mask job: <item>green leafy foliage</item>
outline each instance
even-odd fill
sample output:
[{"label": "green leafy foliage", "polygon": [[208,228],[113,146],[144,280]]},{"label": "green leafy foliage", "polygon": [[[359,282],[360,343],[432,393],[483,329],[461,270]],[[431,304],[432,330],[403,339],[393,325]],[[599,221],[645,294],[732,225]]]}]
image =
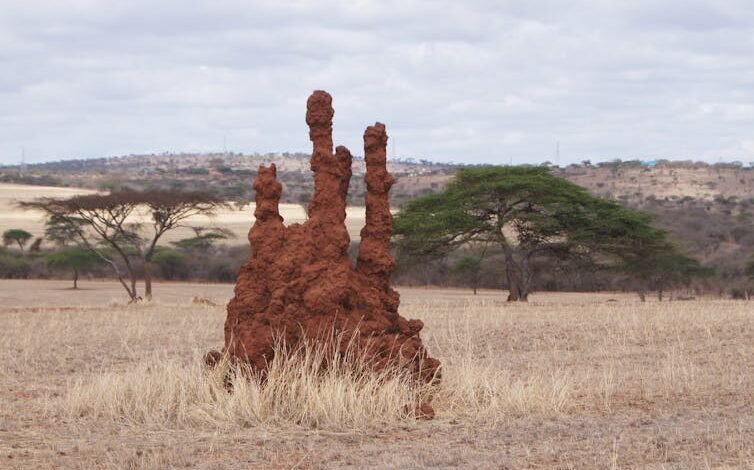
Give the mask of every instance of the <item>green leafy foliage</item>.
[{"label": "green leafy foliage", "polygon": [[83,273],[101,263],[101,258],[91,250],[75,246],[64,247],[52,253],[47,256],[47,265],[53,269],[68,270],[73,270],[74,289],[78,287],[77,285],[79,274]]},{"label": "green leafy foliage", "polygon": [[98,256],[90,250],[78,247],[66,247],[52,253],[47,256],[47,262],[50,267],[58,269],[72,269],[76,268],[82,271],[86,269],[94,266],[100,262]]},{"label": "green leafy foliage", "polygon": [[[449,184],[444,191],[415,199],[409,202],[395,219],[395,230],[400,248],[416,254],[435,254],[474,241],[488,241],[510,246],[517,245],[534,247],[552,243],[559,237],[570,235],[585,242],[597,239],[597,234],[592,231],[584,230],[584,226],[602,220],[600,211],[608,213],[620,207],[591,196],[582,188],[563,179],[552,176],[546,167],[483,167],[459,170],[454,181]],[[616,229],[606,225],[604,232]]]},{"label": "green leafy foliage", "polygon": [[396,215],[394,229],[399,253],[411,256],[441,256],[458,248],[491,243],[500,246],[505,254],[506,276],[511,294],[508,300],[526,300],[532,278],[536,275],[535,258],[548,257],[561,260],[587,260],[594,266],[619,268],[638,275],[641,263],[660,253],[673,252],[665,231],[652,227],[649,215],[628,209],[616,203],[593,196],[584,189],[562,178],[553,176],[547,167],[482,167],[459,170],[455,178],[443,191],[412,200]]},{"label": "green leafy foliage", "polygon": [[10,245],[14,243],[18,244],[21,251],[23,251],[24,246],[29,239],[32,238],[32,234],[22,229],[7,229],[3,234],[3,244],[6,246]]},{"label": "green leafy foliage", "polygon": [[184,279],[188,277],[188,267],[187,256],[177,251],[166,249],[160,249],[154,254],[153,261],[158,268],[163,278],[169,280]]},{"label": "green leafy foliage", "polygon": [[450,273],[455,277],[460,279],[472,287],[475,294],[477,290],[482,267],[482,258],[478,256],[466,255],[453,263],[450,268]]},{"label": "green leafy foliage", "polygon": [[[110,265],[132,301],[140,300],[136,285],[137,273],[134,267],[137,262],[143,263],[143,270],[145,286],[145,298],[152,299],[152,265],[158,242],[166,232],[186,225],[187,219],[195,215],[213,216],[218,208],[228,205],[213,194],[202,192],[186,192],[155,190],[138,191],[122,190],[103,194],[80,195],[69,198],[45,198],[18,203],[21,208],[45,211],[48,217],[48,236],[62,245],[71,239],[95,252]],[[138,210],[148,211],[152,223],[134,222],[132,217]],[[106,256],[105,251],[100,248],[100,244],[109,247],[125,268],[128,278],[124,277],[115,258]]]},{"label": "green leafy foliage", "polygon": [[462,275],[478,273],[481,269],[482,263],[480,258],[474,256],[466,255],[458,260],[451,266],[450,270],[452,274],[457,275]]},{"label": "green leafy foliage", "polygon": [[191,250],[206,251],[210,248],[217,242],[221,240],[225,240],[234,235],[228,230],[214,228],[212,229],[207,229],[203,227],[190,227],[195,231],[195,236],[178,240],[179,241],[171,242],[174,246],[182,250],[191,251]]},{"label": "green leafy foliage", "polygon": [[5,248],[0,248],[0,278],[17,279],[24,279],[29,277],[32,271],[32,262],[16,250],[9,250]]},{"label": "green leafy foliage", "polygon": [[80,243],[79,238],[81,233],[84,228],[85,222],[79,218],[73,217],[65,217],[57,215],[52,215],[45,221],[45,238],[60,246],[67,246],[71,244],[76,244]]}]

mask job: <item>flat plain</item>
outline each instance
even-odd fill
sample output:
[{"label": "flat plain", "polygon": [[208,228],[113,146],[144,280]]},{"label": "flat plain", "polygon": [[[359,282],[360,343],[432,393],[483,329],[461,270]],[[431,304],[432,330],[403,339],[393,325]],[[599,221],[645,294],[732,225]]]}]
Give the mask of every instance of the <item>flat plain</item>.
[{"label": "flat plain", "polygon": [[[28,211],[19,209],[17,205],[18,201],[29,201],[39,198],[49,197],[56,198],[68,198],[76,195],[96,194],[96,191],[79,188],[67,188],[24,185],[0,183],[0,233],[9,229],[23,229],[38,237],[44,236],[45,215],[39,211]],[[218,210],[215,216],[211,217],[198,215],[188,218],[185,227],[170,231],[162,239],[163,244],[193,235],[193,231],[188,227],[217,227],[228,231],[235,237],[228,240],[228,244],[245,244],[249,227],[253,224],[255,204],[251,203],[239,209],[234,206]],[[365,221],[365,208],[360,206],[348,206],[347,211],[347,229],[352,240],[358,240]],[[296,204],[280,204],[280,212],[285,224],[302,223],[306,220],[306,214],[303,206]],[[148,222],[149,218],[147,214],[136,214],[128,221],[133,222]]]},{"label": "flat plain", "polygon": [[115,283],[82,281],[82,291],[69,290],[67,281],[1,281],[0,292],[0,468],[442,468],[754,468],[754,302],[709,299],[642,303],[633,296],[621,294],[535,294],[528,304],[506,304],[503,292],[485,291],[476,296],[461,290],[401,289],[401,314],[425,321],[423,337],[432,355],[443,361],[443,382],[432,391],[435,419],[418,420],[399,405],[413,393],[405,384],[389,380],[356,387],[346,379],[294,385],[277,389],[273,397],[254,385],[230,394],[213,385],[211,374],[200,366],[203,352],[221,346],[225,303],[232,294],[232,285],[157,284],[154,302],[128,305]]}]

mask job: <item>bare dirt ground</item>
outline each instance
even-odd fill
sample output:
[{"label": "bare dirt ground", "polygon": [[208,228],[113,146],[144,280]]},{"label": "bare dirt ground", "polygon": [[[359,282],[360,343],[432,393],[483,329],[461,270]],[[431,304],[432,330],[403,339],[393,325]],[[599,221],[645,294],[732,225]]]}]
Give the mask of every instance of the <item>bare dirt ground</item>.
[{"label": "bare dirt ground", "polygon": [[[233,292],[230,285],[158,284],[152,304],[126,305],[116,283],[82,281],[83,291],[70,291],[66,281],[3,281],[0,289],[0,468],[659,468],[754,468],[754,304],[741,301],[636,302],[634,297],[617,294],[540,294],[527,305],[507,305],[501,292],[485,292],[477,297],[462,291],[402,289],[401,314],[426,321],[424,336],[432,355],[444,361],[443,383],[433,403],[438,416],[432,421],[417,421],[409,417],[365,422],[346,416],[316,425],[291,420],[271,409],[273,419],[254,415],[242,420],[220,414],[227,398],[185,398],[193,368],[204,352],[221,344],[225,302]],[[193,296],[206,297],[219,306],[191,303]]]}]

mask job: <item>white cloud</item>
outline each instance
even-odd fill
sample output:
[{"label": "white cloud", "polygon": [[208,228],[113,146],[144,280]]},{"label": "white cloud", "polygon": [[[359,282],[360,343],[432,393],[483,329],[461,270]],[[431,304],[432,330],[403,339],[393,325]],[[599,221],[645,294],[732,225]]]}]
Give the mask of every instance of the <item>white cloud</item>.
[{"label": "white cloud", "polygon": [[441,160],[476,162],[537,162],[554,159],[555,142],[561,141],[561,163],[590,159],[652,157],[753,160],[750,133],[754,120],[754,7],[747,1],[506,1],[263,1],[225,0],[212,2],[59,0],[7,0],[0,4],[0,110],[0,163],[17,163],[23,146],[30,161],[143,152],[222,149],[223,137],[234,151],[308,150],[309,143],[303,118],[305,98],[314,89],[327,89],[335,96],[337,141],[360,153],[362,128],[378,119],[386,123],[399,155]]}]

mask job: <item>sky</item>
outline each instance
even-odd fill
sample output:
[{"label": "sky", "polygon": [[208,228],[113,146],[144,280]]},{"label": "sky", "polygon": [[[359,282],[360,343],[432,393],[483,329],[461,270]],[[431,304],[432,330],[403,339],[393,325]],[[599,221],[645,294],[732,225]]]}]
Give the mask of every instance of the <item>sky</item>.
[{"label": "sky", "polygon": [[333,94],[335,141],[361,156],[363,128],[377,121],[387,124],[390,156],[448,162],[508,164],[666,158],[717,161],[754,161],[754,2],[747,0],[471,1],[353,0],[341,1],[171,0],[0,0],[0,165],[44,161],[165,152],[309,152],[310,144],[304,119],[306,98],[316,88]]}]

